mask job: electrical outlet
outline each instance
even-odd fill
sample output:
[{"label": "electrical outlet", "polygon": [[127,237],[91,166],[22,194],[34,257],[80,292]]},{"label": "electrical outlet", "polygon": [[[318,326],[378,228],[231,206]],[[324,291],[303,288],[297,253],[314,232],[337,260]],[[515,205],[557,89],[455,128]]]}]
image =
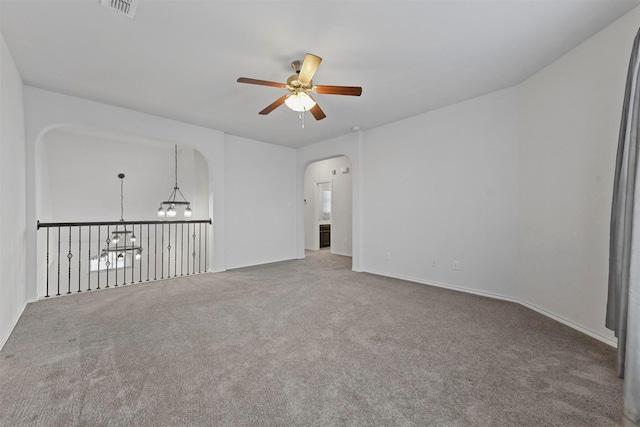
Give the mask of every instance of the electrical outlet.
[{"label": "electrical outlet", "polygon": [[437,268],[437,260],[436,258],[432,258],[431,263],[431,265],[433,268]]},{"label": "electrical outlet", "polygon": [[391,254],[392,253],[388,252],[386,254],[386,260],[389,261],[391,260]]},{"label": "electrical outlet", "polygon": [[460,262],[458,260],[454,260],[452,266],[453,270],[460,270]]}]

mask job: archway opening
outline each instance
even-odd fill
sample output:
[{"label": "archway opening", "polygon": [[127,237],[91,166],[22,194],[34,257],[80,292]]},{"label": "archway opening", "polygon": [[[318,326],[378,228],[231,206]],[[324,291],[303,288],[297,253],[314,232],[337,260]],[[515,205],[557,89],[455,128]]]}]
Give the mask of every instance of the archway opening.
[{"label": "archway opening", "polygon": [[304,174],[304,214],[305,250],[311,251],[324,250],[329,251],[333,254],[351,257],[353,245],[352,236],[352,168],[350,159],[346,155],[314,162],[308,165]]},{"label": "archway opening", "polygon": [[[177,160],[175,154],[175,144],[167,141],[158,141],[93,129],[71,126],[59,126],[46,131],[39,139],[36,151],[37,174],[36,179],[36,215],[41,223],[68,223],[74,225],[63,229],[63,240],[58,233],[41,232],[37,237],[37,293],[39,297],[49,294],[47,274],[68,264],[68,282],[78,283],[77,288],[91,286],[92,281],[111,275],[133,283],[167,277],[167,273],[187,275],[207,268],[210,249],[209,228],[203,223],[210,218],[209,187],[209,169],[205,155],[185,144],[178,143]],[[180,220],[201,221],[203,225],[187,224],[170,226],[167,218],[167,227],[151,225],[151,221],[163,220],[157,216],[159,202],[167,200],[176,183],[176,163],[181,191],[189,202],[193,216],[182,218],[182,211],[173,219]],[[97,225],[119,220],[134,221],[136,225],[123,225],[121,231],[137,238],[130,239],[131,252],[124,243],[112,253],[106,249],[117,245],[112,228]],[[101,251],[123,257],[122,266],[109,258],[96,260]],[[162,270],[164,262],[172,269]],[[60,243],[66,243],[63,251],[59,250]],[[102,271],[101,263],[105,263],[107,271]],[[160,264],[160,275],[155,271]],[[197,266],[193,254],[197,254]],[[198,239],[190,238],[197,233]]]}]

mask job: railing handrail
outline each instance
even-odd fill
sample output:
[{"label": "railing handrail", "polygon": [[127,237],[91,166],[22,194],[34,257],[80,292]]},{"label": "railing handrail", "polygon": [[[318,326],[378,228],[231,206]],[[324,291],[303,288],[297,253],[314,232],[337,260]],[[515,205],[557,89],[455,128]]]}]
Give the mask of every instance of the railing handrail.
[{"label": "railing handrail", "polygon": [[205,223],[212,224],[211,218],[206,220],[164,220],[142,221],[104,221],[82,222],[58,222],[42,223],[37,220],[37,228],[65,227],[82,226],[98,226],[103,225],[108,226],[115,225],[137,225],[170,224],[179,223],[183,224],[194,223]]}]

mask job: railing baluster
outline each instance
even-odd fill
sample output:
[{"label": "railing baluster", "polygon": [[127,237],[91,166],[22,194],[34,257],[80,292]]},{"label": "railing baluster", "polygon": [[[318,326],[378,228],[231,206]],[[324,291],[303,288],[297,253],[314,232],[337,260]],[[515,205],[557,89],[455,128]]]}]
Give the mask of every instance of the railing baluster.
[{"label": "railing baluster", "polygon": [[147,257],[147,277],[146,281],[149,281],[150,267],[150,224],[147,224],[147,251],[146,249]]},{"label": "railing baluster", "polygon": [[207,268],[208,258],[207,252],[208,248],[208,236],[209,232],[206,228],[205,231],[205,268],[205,272],[209,270]]},{"label": "railing baluster", "polygon": [[157,224],[154,224],[154,280],[157,280],[157,244],[158,240],[157,233]]},{"label": "railing baluster", "polygon": [[181,272],[180,276],[183,276],[183,270],[184,250],[184,224],[181,224],[181,252],[180,267],[181,265],[180,274]]},{"label": "railing baluster", "polygon": [[198,245],[199,251],[199,256],[198,260],[199,266],[199,273],[203,272],[202,271],[201,269],[202,251],[202,224],[199,224],[199,247]]},{"label": "railing baluster", "polygon": [[87,290],[90,291],[91,289],[91,242],[92,226],[89,226],[88,237],[88,272],[89,270],[88,279],[88,286]]},{"label": "railing baluster", "polygon": [[57,294],[55,295],[59,296],[60,294],[60,261],[61,241],[61,227],[58,227],[58,247],[57,264],[57,268],[58,272],[57,277]]},{"label": "railing baluster", "polygon": [[[123,281],[123,285],[126,285],[126,271],[127,253],[126,249],[127,241],[127,234],[125,233],[125,249],[123,249],[123,256],[124,262],[123,275],[124,273]],[[135,268],[135,260],[132,256],[131,275],[131,283],[133,283],[134,272]],[[132,235],[134,230],[132,225]],[[128,243],[131,243],[130,238]],[[126,225],[125,227],[125,231],[126,231]]]},{"label": "railing baluster", "polygon": [[100,289],[100,272],[102,252],[101,251],[101,226],[98,226],[98,237],[97,241],[98,245],[98,259],[97,280],[97,289]]},{"label": "railing baluster", "polygon": [[174,277],[177,277],[177,234],[178,236],[177,224],[175,224],[174,233],[175,237],[174,238]]},{"label": "railing baluster", "polygon": [[[115,282],[114,287],[118,287],[118,255],[118,246],[119,240],[116,240],[115,247],[115,252],[116,256],[115,261],[115,272],[114,270],[115,278]],[[116,230],[114,231],[118,231],[118,227],[116,225]]]},{"label": "railing baluster", "polygon": [[71,226],[69,226],[68,231],[68,241],[69,243],[68,248],[68,252],[67,256],[68,260],[68,290],[67,294],[71,293],[70,289],[71,279],[71,260],[73,256],[71,252]]},{"label": "railing baluster", "polygon": [[187,268],[187,275],[189,275],[189,265],[190,251],[189,253],[190,245],[190,234],[189,236],[190,230],[190,224],[187,224],[187,250],[186,254]]},{"label": "railing baluster", "polygon": [[47,228],[47,240],[46,261],[46,293],[45,297],[47,298],[50,296],[49,293],[49,263],[50,241],[50,230],[51,229]]},{"label": "railing baluster", "polygon": [[[123,262],[123,266],[122,271],[123,275],[123,279],[122,286],[126,285],[126,274],[127,260],[126,253],[124,250],[120,253],[124,256],[122,258]],[[125,234],[123,239],[125,243],[123,244],[126,246],[127,235]],[[126,225],[124,228],[126,232]]]},{"label": "railing baluster", "polygon": [[196,233],[195,229],[196,224],[194,224],[194,231],[192,236],[193,238],[193,244],[192,263],[192,274],[195,274],[195,269],[196,245]]},{"label": "railing baluster", "polygon": [[81,244],[82,240],[81,235],[81,231],[82,227],[80,225],[78,228],[78,281],[78,292],[81,292],[81,258],[82,260],[81,251]]},{"label": "railing baluster", "polygon": [[[109,288],[109,271],[111,262],[110,261],[111,258],[107,252],[107,258],[105,262],[106,268],[106,284],[105,288]],[[110,243],[110,228],[108,224],[107,226],[107,237],[105,241],[107,245],[107,250]]]},{"label": "railing baluster", "polygon": [[[142,282],[142,253],[140,253],[139,266],[139,280],[138,284]],[[141,249],[143,247],[141,246],[143,233],[142,232],[142,224],[140,224],[139,227],[139,240],[140,244],[138,245]],[[148,243],[147,245],[147,250],[148,248]],[[136,226],[131,226],[134,227]]]},{"label": "railing baluster", "polygon": [[167,277],[169,278],[171,275],[170,271],[171,251],[171,224],[168,224],[168,247],[167,245],[168,253],[168,258],[167,273],[168,271]]},{"label": "railing baluster", "polygon": [[162,242],[161,247],[161,279],[165,278],[164,277],[164,225],[166,224],[162,224],[161,231],[161,238]]}]

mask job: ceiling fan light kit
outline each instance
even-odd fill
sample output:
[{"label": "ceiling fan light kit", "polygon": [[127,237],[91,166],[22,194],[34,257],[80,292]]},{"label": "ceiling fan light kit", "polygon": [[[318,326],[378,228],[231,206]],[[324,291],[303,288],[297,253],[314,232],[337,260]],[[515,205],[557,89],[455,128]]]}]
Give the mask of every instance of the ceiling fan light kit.
[{"label": "ceiling fan light kit", "polygon": [[303,61],[296,60],[290,64],[296,73],[288,78],[286,84],[243,77],[238,78],[237,82],[242,83],[261,85],[287,89],[289,93],[284,95],[258,113],[265,116],[284,103],[288,107],[292,110],[300,113],[301,122],[304,129],[304,113],[308,111],[313,115],[316,120],[321,120],[325,118],[325,114],[309,92],[314,92],[320,94],[355,96],[360,96],[362,92],[362,88],[353,86],[317,86],[313,85],[312,79],[322,60],[319,56],[307,53]]},{"label": "ceiling fan light kit", "polygon": [[304,112],[309,111],[317,104],[310,96],[303,92],[298,93],[289,95],[285,100],[285,104],[292,110],[298,112]]}]

